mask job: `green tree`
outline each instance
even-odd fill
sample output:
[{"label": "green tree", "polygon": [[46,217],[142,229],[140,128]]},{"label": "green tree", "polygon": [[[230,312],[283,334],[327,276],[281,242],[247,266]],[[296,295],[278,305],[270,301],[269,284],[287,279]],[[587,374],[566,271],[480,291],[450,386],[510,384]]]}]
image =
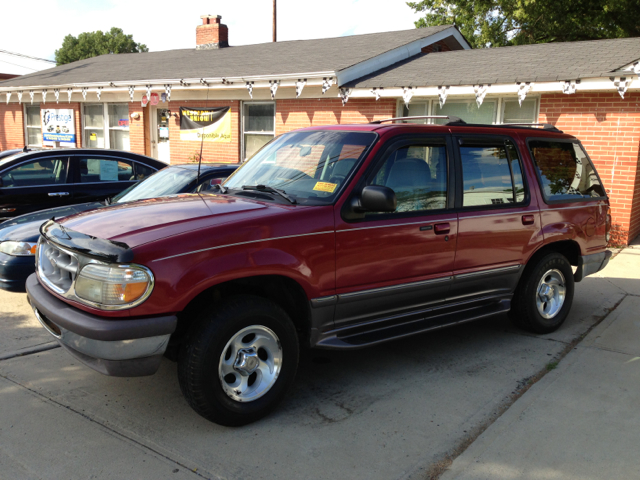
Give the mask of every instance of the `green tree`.
[{"label": "green tree", "polygon": [[640,36],[640,1],[636,0],[422,0],[406,4],[416,12],[425,12],[425,16],[415,23],[417,28],[430,26],[450,24],[456,25],[467,40],[474,48],[554,42],[589,40]]},{"label": "green tree", "polygon": [[58,65],[66,64],[83,59],[105,54],[122,53],[129,53],[148,52],[147,46],[143,44],[137,43],[133,40],[132,35],[126,35],[121,28],[112,27],[109,32],[105,33],[99,30],[94,32],[84,32],[75,37],[71,35],[66,36],[60,49],[55,51],[55,58]]}]

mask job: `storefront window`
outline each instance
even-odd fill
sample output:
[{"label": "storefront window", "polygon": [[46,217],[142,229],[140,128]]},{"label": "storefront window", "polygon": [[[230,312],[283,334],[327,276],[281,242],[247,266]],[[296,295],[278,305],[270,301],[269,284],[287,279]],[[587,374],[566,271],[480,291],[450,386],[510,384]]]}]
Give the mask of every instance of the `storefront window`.
[{"label": "storefront window", "polygon": [[123,150],[130,150],[129,135],[129,117],[127,104],[105,104],[90,104],[84,105],[83,114],[84,129],[83,140],[83,146],[89,148],[107,148]]},{"label": "storefront window", "polygon": [[[502,98],[486,98],[479,108],[474,98],[462,100],[449,99],[441,109],[438,100],[412,101],[408,106],[401,102],[402,110],[402,116],[424,116],[431,115],[456,116],[468,123],[483,124],[537,123],[538,98],[530,98],[523,101],[521,106],[517,98],[510,97]],[[408,120],[407,123],[433,123],[442,124],[446,123],[447,119],[418,119],[416,120]]]},{"label": "storefront window", "polygon": [[42,146],[42,133],[40,107],[39,105],[26,105],[25,110],[26,145],[29,147],[38,147]]},{"label": "storefront window", "polygon": [[246,160],[251,157],[264,145],[274,138],[275,134],[275,103],[244,103],[243,108],[243,142],[244,148],[243,155],[243,159]]}]

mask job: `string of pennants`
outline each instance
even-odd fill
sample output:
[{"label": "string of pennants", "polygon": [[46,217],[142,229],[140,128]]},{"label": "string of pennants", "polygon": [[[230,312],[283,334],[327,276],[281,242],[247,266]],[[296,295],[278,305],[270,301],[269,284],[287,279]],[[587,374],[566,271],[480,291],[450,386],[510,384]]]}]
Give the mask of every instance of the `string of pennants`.
[{"label": "string of pennants", "polygon": [[[640,77],[640,60],[633,64],[629,74],[609,77],[613,87],[619,94],[623,98],[635,78]],[[478,84],[473,86],[477,106],[480,108],[487,94],[491,89],[491,84]],[[516,82],[518,99],[520,106],[534,86],[534,82]],[[561,92],[568,95],[576,94],[581,83],[580,79],[561,81]],[[451,85],[439,85],[437,89],[440,108],[444,106],[451,89]],[[402,86],[402,98],[405,104],[409,104],[416,93],[418,87],[408,86]],[[82,87],[78,90],[71,87],[66,88],[68,103],[71,103],[72,93],[81,93],[83,101],[87,101],[87,96],[90,91],[89,87]],[[321,87],[321,94],[326,94],[336,82],[334,77],[323,77]],[[353,92],[350,88],[339,87],[338,93],[343,105],[347,103]],[[299,78],[295,83],[295,98],[299,98],[307,83],[307,78]],[[269,80],[269,88],[271,99],[275,99],[277,91],[281,84],[281,80]],[[30,89],[28,93],[32,104],[36,93],[40,93],[42,97],[42,102],[46,103],[48,89],[36,90]],[[172,88],[177,85],[163,84],[162,102],[170,101]],[[11,100],[14,92],[16,94],[18,103],[22,103],[24,90],[5,92],[7,105]],[[373,87],[368,91],[374,96],[376,101],[380,99],[384,91],[384,87]],[[245,87],[250,98],[253,99],[255,81],[245,81]],[[91,90],[100,102],[104,86],[99,86]],[[142,87],[130,85],[127,90],[132,103],[136,89]],[[56,103],[60,102],[61,88],[52,88]],[[150,83],[143,87],[146,91],[146,96],[148,100],[154,88]],[[179,87],[188,87],[191,85],[180,79]],[[200,79],[201,84],[208,87],[209,83],[204,79]],[[223,79],[222,85],[233,85],[233,83]],[[111,87],[116,87],[112,82]]]}]

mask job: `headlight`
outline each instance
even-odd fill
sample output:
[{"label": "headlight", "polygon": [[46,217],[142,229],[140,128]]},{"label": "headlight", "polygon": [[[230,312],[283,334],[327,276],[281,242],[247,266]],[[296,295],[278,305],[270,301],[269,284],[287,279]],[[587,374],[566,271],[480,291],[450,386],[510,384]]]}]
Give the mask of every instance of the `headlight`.
[{"label": "headlight", "polygon": [[16,241],[5,241],[0,243],[0,252],[10,255],[15,256],[31,256],[35,255],[36,248],[37,244],[35,243],[24,242]]},{"label": "headlight", "polygon": [[149,295],[153,287],[153,274],[143,266],[127,265],[122,266],[117,265],[87,264],[82,269],[77,277],[75,285],[75,293],[78,298],[85,300],[99,307],[132,307],[144,301]]}]

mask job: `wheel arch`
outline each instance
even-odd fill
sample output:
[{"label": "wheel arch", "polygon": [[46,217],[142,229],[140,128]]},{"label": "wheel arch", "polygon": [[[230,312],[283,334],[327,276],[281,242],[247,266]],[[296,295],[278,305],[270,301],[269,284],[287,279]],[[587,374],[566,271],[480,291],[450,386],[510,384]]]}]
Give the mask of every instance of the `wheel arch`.
[{"label": "wheel arch", "polygon": [[178,323],[176,331],[172,337],[173,343],[179,343],[201,309],[218,304],[226,299],[238,294],[246,294],[258,296],[272,301],[281,307],[290,317],[297,331],[301,341],[308,343],[311,331],[311,315],[310,304],[304,289],[298,282],[288,276],[273,274],[266,274],[239,278],[226,281],[209,287],[196,295],[178,315]]}]

